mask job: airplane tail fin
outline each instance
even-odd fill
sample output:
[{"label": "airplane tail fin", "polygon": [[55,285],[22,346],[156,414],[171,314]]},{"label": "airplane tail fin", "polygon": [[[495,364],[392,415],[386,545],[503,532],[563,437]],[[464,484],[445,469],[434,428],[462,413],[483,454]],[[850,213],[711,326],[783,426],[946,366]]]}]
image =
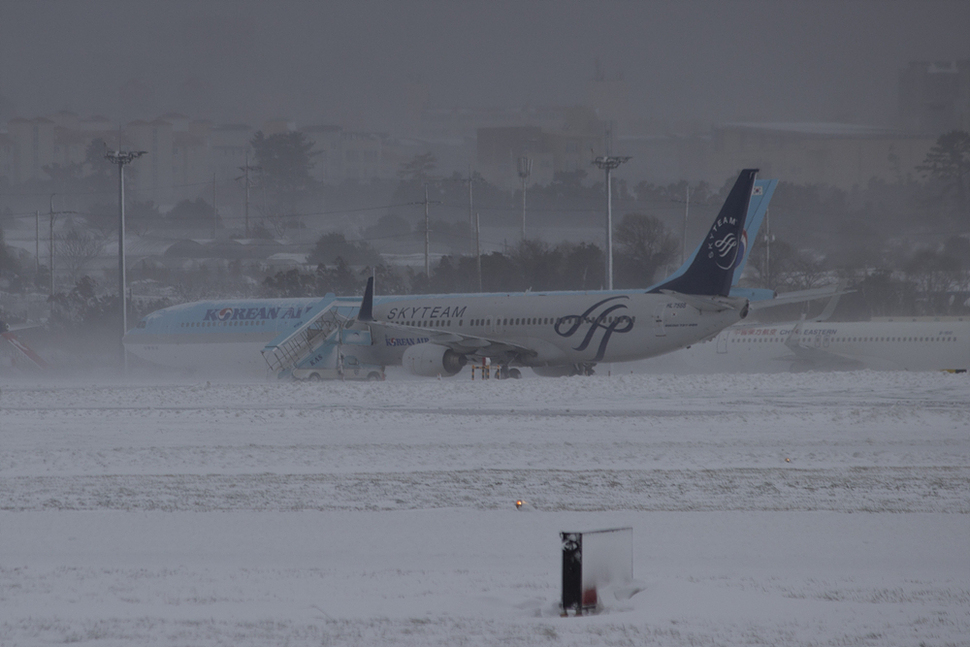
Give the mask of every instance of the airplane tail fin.
[{"label": "airplane tail fin", "polygon": [[732,285],[737,286],[740,280],[760,229],[766,215],[771,198],[778,183],[777,179],[759,180],[755,181],[750,200],[742,237],[742,248],[739,260],[736,264]]},{"label": "airplane tail fin", "polygon": [[735,270],[744,257],[742,242],[745,222],[756,176],[758,169],[745,169],[740,174],[712,226],[689,266],[681,273],[670,278],[651,289],[653,293],[668,290],[686,294],[720,296],[729,296]]}]

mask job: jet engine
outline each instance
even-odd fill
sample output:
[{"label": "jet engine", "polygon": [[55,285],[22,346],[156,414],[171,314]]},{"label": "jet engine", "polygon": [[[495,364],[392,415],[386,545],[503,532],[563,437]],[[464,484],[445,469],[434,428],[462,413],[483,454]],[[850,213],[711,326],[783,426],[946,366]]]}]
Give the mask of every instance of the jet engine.
[{"label": "jet engine", "polygon": [[441,375],[450,377],[458,373],[468,361],[466,357],[444,346],[430,343],[422,343],[406,348],[402,358],[402,364],[405,369],[416,375],[432,377]]}]

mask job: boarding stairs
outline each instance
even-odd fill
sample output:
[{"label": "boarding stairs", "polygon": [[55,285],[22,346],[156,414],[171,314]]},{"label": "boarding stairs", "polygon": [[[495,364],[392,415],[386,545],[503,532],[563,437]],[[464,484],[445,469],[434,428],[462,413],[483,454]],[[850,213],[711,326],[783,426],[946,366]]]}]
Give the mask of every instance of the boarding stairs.
[{"label": "boarding stairs", "polygon": [[338,343],[340,328],[349,318],[338,313],[338,306],[346,308],[349,304],[335,299],[293,331],[282,334],[270,342],[261,352],[271,371],[278,374],[284,371],[291,370],[310,355],[325,342]]}]

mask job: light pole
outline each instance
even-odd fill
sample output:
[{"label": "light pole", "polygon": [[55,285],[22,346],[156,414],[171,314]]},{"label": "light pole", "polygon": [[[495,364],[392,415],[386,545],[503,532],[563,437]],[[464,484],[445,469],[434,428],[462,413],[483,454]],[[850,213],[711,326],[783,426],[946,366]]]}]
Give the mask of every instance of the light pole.
[{"label": "light pole", "polygon": [[437,205],[442,203],[439,201],[430,201],[428,191],[428,182],[424,182],[424,200],[419,202],[411,202],[406,204],[417,205],[424,205],[425,216],[424,221],[424,244],[425,274],[430,281],[430,218],[429,205]]},{"label": "light pole", "polygon": [[607,203],[606,220],[606,272],[607,290],[613,290],[613,262],[612,239],[612,207],[611,172],[621,164],[631,159],[629,156],[598,156],[592,162],[592,164],[605,171]]},{"label": "light pole", "polygon": [[[259,166],[253,166],[249,164],[249,152],[247,149],[245,156],[245,165],[237,168],[244,171],[244,175],[235,179],[245,179],[245,238],[250,239],[250,222],[249,215],[250,193],[251,180],[250,177],[250,171],[260,171],[263,169]],[[215,202],[214,207],[215,210]]]},{"label": "light pole", "polygon": [[124,243],[125,239],[125,210],[124,187],[124,167],[139,157],[147,153],[147,151],[106,151],[104,156],[112,163],[117,165],[119,169],[119,241],[118,246],[119,280],[120,324],[120,348],[123,371],[127,372],[126,356],[123,343],[123,338],[127,331],[126,276],[126,269]]},{"label": "light pole", "polygon": [[[76,214],[76,211],[54,211],[53,201],[55,194],[52,193],[50,197],[49,226],[49,296],[53,299],[55,285],[54,278],[54,256],[55,252],[54,245],[54,220],[57,215],[68,214]],[[39,222],[36,222],[34,227],[38,229],[37,236],[37,248],[39,251]],[[39,217],[39,211],[37,215]]]},{"label": "light pole", "polygon": [[527,182],[531,174],[533,162],[528,156],[523,156],[518,158],[518,174],[522,182],[522,212],[521,237],[523,241],[526,239],[526,194]]}]

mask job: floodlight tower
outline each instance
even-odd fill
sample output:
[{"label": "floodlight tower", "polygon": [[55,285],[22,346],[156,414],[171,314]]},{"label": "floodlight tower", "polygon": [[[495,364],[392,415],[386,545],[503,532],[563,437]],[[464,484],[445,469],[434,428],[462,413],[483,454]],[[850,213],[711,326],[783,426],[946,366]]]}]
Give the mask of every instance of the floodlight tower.
[{"label": "floodlight tower", "polygon": [[119,236],[118,251],[119,273],[120,329],[121,358],[123,371],[127,370],[126,356],[123,344],[123,338],[127,331],[126,277],[126,269],[124,245],[125,237],[125,210],[124,187],[124,167],[139,157],[147,153],[147,151],[124,151],[120,150],[112,151],[105,150],[105,158],[119,167]]},{"label": "floodlight tower", "polygon": [[612,239],[612,208],[611,171],[632,158],[628,156],[608,156],[600,156],[592,160],[592,164],[605,171],[607,204],[606,217],[606,270],[607,290],[613,290],[613,262]]},{"label": "floodlight tower", "polygon": [[527,182],[531,174],[533,164],[533,160],[526,156],[518,157],[518,174],[522,182],[522,213],[521,236],[523,242],[526,238],[526,194]]}]

